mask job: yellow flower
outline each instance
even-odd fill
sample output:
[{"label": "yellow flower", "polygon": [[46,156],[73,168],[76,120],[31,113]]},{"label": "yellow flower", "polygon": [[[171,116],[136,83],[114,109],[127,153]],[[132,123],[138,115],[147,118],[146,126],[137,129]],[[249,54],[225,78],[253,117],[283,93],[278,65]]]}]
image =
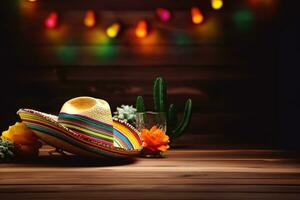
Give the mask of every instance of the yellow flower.
[{"label": "yellow flower", "polygon": [[16,122],[15,125],[9,127],[9,129],[3,132],[1,137],[8,140],[12,141],[14,143],[16,151],[18,151],[16,153],[23,156],[37,156],[39,152],[39,149],[42,145],[35,136],[34,132],[27,128],[25,124],[21,122]]},{"label": "yellow flower", "polygon": [[168,142],[169,144],[169,139],[168,135],[165,134],[165,132],[155,126],[153,126],[150,130],[146,129],[144,129],[141,131],[141,135],[144,142],[144,149],[150,153],[165,152],[169,147]]}]

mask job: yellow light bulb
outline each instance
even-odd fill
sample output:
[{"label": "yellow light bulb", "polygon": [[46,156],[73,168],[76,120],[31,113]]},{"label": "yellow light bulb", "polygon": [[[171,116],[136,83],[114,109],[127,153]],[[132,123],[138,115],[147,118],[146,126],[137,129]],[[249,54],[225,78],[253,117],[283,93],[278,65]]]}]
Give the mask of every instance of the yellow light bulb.
[{"label": "yellow light bulb", "polygon": [[222,8],[223,6],[223,0],[211,0],[211,5],[213,9],[218,10]]},{"label": "yellow light bulb", "polygon": [[110,26],[107,28],[106,33],[108,37],[113,38],[117,37],[118,33],[119,33],[120,29],[121,28],[119,23],[115,22],[117,23],[114,23]]},{"label": "yellow light bulb", "polygon": [[198,7],[192,7],[191,12],[192,20],[194,24],[199,24],[203,22],[204,18],[203,14],[202,13]]}]

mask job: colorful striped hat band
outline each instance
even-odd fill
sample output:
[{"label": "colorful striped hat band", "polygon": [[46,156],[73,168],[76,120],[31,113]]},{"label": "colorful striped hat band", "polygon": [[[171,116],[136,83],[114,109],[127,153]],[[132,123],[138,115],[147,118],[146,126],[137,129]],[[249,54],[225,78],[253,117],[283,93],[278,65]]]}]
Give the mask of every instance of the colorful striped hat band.
[{"label": "colorful striped hat band", "polygon": [[18,112],[21,118],[28,128],[32,129],[41,140],[53,146],[78,155],[87,156],[123,157],[126,156],[138,155],[142,148],[142,141],[138,131],[128,123],[118,120],[112,118],[110,107],[108,103],[105,100],[97,99],[90,97],[77,97],[66,102],[62,107],[58,116],[55,116],[29,109],[20,109]]}]

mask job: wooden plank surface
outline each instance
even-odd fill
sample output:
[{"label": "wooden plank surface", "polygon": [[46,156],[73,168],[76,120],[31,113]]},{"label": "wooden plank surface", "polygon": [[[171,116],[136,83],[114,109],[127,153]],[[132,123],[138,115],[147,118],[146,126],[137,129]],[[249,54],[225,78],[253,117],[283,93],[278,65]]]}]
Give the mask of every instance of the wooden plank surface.
[{"label": "wooden plank surface", "polygon": [[42,151],[38,160],[15,163],[0,163],[0,191],[1,199],[93,199],[215,199],[300,199],[300,164],[299,155],[289,152],[274,150],[258,150],[254,149],[243,150],[239,149],[231,150],[181,150],[177,149],[168,151],[165,158],[158,159],[140,158],[134,160],[112,161],[87,160],[73,156],[65,157],[48,155],[49,147],[45,147]]}]

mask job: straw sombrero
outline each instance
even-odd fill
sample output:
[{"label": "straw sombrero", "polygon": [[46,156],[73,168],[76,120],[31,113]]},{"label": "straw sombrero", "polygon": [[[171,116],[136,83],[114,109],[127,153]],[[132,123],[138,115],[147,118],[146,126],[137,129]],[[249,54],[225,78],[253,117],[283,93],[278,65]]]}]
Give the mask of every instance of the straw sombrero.
[{"label": "straw sombrero", "polygon": [[33,130],[38,138],[50,145],[68,152],[83,156],[92,157],[124,157],[135,156],[139,154],[142,148],[142,141],[138,131],[128,123],[112,118],[110,107],[108,103],[104,100],[90,97],[77,97],[66,102],[62,107],[58,116],[48,114],[30,109],[21,109],[17,112],[27,127]]}]

